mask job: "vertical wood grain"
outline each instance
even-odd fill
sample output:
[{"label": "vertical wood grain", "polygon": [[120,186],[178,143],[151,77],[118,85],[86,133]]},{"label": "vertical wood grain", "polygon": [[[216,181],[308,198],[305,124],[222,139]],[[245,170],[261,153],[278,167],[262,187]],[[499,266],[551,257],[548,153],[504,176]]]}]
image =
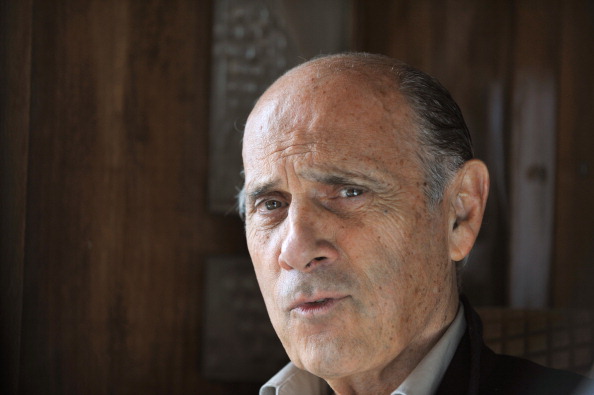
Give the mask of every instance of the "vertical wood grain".
[{"label": "vertical wood grain", "polygon": [[553,247],[554,202],[558,79],[557,70],[559,49],[560,1],[534,1],[515,2],[515,35],[513,45],[513,89],[511,130],[512,140],[510,160],[511,221],[510,232],[510,300],[513,307],[543,308],[548,305],[549,286]]},{"label": "vertical wood grain", "polygon": [[558,144],[555,231],[555,258],[552,273],[553,304],[557,306],[567,306],[594,307],[594,215],[594,134],[591,129],[594,122],[594,77],[592,72],[594,68],[594,3],[586,0],[574,0],[563,3],[560,57],[559,122]]},{"label": "vertical wood grain", "polygon": [[246,251],[242,226],[238,219],[209,215],[206,208],[207,134],[211,2],[177,1],[62,1],[34,3],[33,22],[31,127],[28,184],[27,220],[20,388],[25,393],[72,394],[146,393],[226,393],[232,389],[254,392],[256,385],[214,383],[204,380],[199,373],[204,255]]},{"label": "vertical wood grain", "polygon": [[377,0],[369,1],[361,0],[356,3],[356,29],[358,36],[355,42],[359,50],[374,53],[381,53],[398,58],[414,66],[427,70],[432,60],[435,31],[433,20],[433,8],[443,2],[443,0],[432,1],[428,0],[410,1],[396,0]]},{"label": "vertical wood grain", "polygon": [[18,384],[21,331],[25,221],[26,180],[28,151],[30,91],[31,23],[31,0],[0,2],[0,360],[3,366],[0,372],[0,394],[17,394]]}]

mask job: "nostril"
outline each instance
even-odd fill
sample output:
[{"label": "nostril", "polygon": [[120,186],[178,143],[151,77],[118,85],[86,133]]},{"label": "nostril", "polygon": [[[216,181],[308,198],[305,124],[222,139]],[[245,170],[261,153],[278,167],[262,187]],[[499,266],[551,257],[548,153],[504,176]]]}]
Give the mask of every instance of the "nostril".
[{"label": "nostril", "polygon": [[317,257],[313,259],[311,259],[313,260],[309,262],[305,267],[306,269],[311,267],[313,262],[315,261],[320,262],[318,261],[322,261],[326,259],[326,257]]}]

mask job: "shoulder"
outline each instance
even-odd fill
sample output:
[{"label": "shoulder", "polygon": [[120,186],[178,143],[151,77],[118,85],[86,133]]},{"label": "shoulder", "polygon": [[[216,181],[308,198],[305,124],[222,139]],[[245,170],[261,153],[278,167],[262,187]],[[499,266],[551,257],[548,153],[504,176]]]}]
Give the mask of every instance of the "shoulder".
[{"label": "shoulder", "polygon": [[461,298],[465,309],[467,324],[467,332],[459,347],[459,356],[452,361],[463,367],[462,371],[468,368],[469,386],[468,394],[479,395],[494,395],[498,394],[513,395],[594,395],[591,389],[584,392],[583,386],[591,386],[593,382],[578,374],[544,367],[528,360],[512,356],[496,354],[484,344],[482,333],[482,323],[480,318],[465,298]]},{"label": "shoulder", "polygon": [[494,354],[490,349],[484,349],[483,354],[484,364],[490,368],[482,371],[482,376],[480,394],[505,394],[542,395],[575,394],[586,381],[585,377],[571,372],[548,368],[524,359],[505,355]]}]

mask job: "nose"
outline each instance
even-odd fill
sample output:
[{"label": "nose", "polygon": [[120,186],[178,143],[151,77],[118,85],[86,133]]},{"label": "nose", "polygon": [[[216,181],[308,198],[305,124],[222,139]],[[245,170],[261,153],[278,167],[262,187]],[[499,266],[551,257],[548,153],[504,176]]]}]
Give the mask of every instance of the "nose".
[{"label": "nose", "polygon": [[282,243],[279,258],[279,265],[286,270],[297,270],[307,272],[315,270],[318,266],[323,265],[330,264],[336,260],[339,254],[333,242],[330,238],[334,233],[331,220],[324,214],[312,207],[307,207],[303,205],[292,204],[289,208],[286,220],[287,231]]}]

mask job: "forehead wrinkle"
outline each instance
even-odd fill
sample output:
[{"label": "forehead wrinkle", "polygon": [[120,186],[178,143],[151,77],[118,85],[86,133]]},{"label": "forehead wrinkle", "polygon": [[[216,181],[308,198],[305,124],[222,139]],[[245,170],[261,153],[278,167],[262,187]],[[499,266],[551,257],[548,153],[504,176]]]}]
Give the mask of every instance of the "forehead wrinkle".
[{"label": "forehead wrinkle", "polygon": [[372,185],[378,188],[380,187],[384,187],[386,183],[381,180],[381,178],[364,172],[344,170],[344,169],[331,165],[329,166],[323,166],[319,169],[307,169],[298,173],[302,177],[308,180],[327,185],[347,185],[352,183],[361,182]]},{"label": "forehead wrinkle", "polygon": [[[347,157],[343,156],[342,160],[329,162],[325,160],[324,152],[335,152],[342,147],[352,148],[351,145],[334,140],[327,142],[312,142],[296,144],[276,149],[263,157],[277,155],[276,166],[284,167],[288,164],[285,160],[293,158],[290,163],[299,178],[324,184],[333,185],[347,184],[360,181],[377,186],[389,184],[383,180],[390,179],[397,175],[387,169],[382,161],[378,161],[372,156],[363,154]],[[402,178],[405,174],[397,174]],[[265,184],[272,185],[272,181]],[[399,151],[395,150],[395,155]],[[255,163],[259,163],[258,159]]]},{"label": "forehead wrinkle", "polygon": [[294,143],[287,146],[283,148],[279,148],[278,150],[272,152],[272,154],[279,153],[280,155],[280,159],[284,159],[293,156],[298,155],[313,154],[317,153],[316,147],[316,143],[309,142],[307,143]]},{"label": "forehead wrinkle", "polygon": [[[260,176],[253,177],[254,181],[248,181],[250,177],[246,176],[246,185],[245,183],[246,196],[252,200],[260,196],[279,190],[283,179],[287,179],[290,172],[286,165],[288,164],[295,168],[295,163],[285,162],[277,165],[276,168],[282,168],[281,173],[284,173],[284,175],[277,173],[263,172],[259,171],[255,171],[255,173]],[[279,149],[271,153],[266,155],[269,156],[275,153],[282,153],[285,149]],[[281,157],[281,162],[285,159],[288,155]],[[293,173],[297,172],[293,169]]]},{"label": "forehead wrinkle", "polygon": [[[346,179],[357,177],[364,180],[384,180],[388,185],[395,177],[404,178],[400,182],[407,183],[411,175],[406,170],[416,170],[417,158],[408,151],[415,152],[417,140],[413,128],[416,124],[410,122],[410,108],[398,92],[367,80],[357,85],[357,94],[346,89],[353,86],[352,75],[333,76],[317,81],[312,85],[307,72],[299,78],[284,78],[275,89],[270,89],[254,110],[250,142],[244,141],[244,154],[252,152],[244,161],[247,176],[248,167],[261,175],[266,174],[260,171],[263,161],[271,160],[269,171],[278,166],[285,160],[294,161],[293,166],[300,169],[319,168],[322,172],[335,173]],[[377,133],[376,145],[359,146],[352,137],[358,135],[372,136]],[[348,105],[352,112],[339,119],[340,128],[331,123],[335,113],[335,105],[344,108]],[[393,158],[387,161],[400,163],[399,169],[389,165],[375,151],[385,151],[388,145],[393,148]],[[340,178],[326,175],[316,180],[336,184]],[[345,168],[356,171],[349,174],[334,171]],[[368,109],[363,103],[372,104],[372,114],[368,114]],[[360,122],[361,118],[369,119],[374,118],[375,122]],[[326,167],[328,159],[336,169]],[[357,172],[371,177],[358,176]],[[346,77],[351,77],[344,83]]]}]

